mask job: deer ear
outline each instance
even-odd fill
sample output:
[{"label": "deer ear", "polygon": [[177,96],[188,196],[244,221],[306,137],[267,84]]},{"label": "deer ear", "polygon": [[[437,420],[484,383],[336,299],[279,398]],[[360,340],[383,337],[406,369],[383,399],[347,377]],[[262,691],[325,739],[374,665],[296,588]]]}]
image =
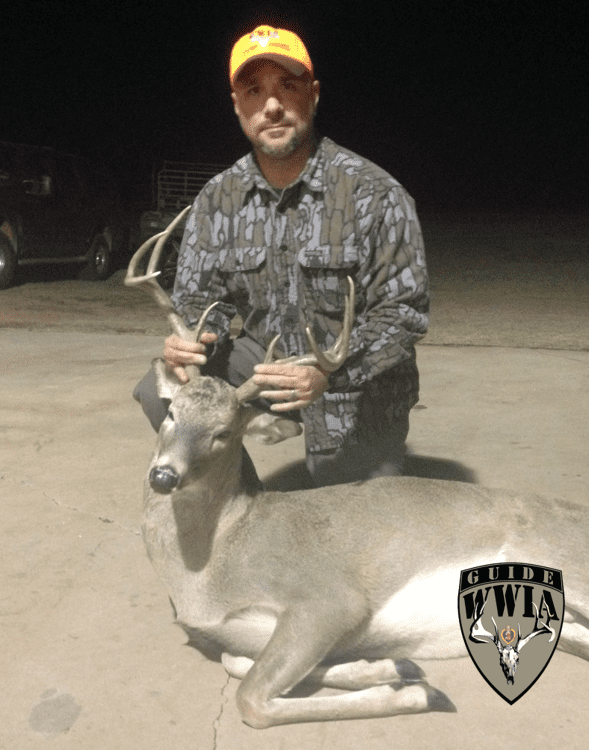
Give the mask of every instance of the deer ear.
[{"label": "deer ear", "polygon": [[156,379],[156,386],[157,392],[160,398],[165,399],[172,400],[183,384],[178,379],[166,366],[164,360],[159,358],[153,360],[152,364]]},{"label": "deer ear", "polygon": [[249,421],[244,434],[263,444],[270,445],[278,443],[289,438],[297,436],[302,433],[302,426],[292,420],[283,418],[266,412],[262,412],[252,407],[247,407]]}]

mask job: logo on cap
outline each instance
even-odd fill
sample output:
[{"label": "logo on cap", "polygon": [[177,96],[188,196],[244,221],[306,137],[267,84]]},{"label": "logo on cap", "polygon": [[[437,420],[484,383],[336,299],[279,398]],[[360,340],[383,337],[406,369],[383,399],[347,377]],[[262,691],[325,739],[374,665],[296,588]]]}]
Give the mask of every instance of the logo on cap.
[{"label": "logo on cap", "polygon": [[278,31],[274,29],[268,29],[268,32],[262,27],[255,30],[250,36],[250,40],[253,42],[257,42],[260,46],[265,47],[267,46],[270,38],[278,39],[279,35]]},{"label": "logo on cap", "polygon": [[300,75],[307,71],[312,77],[313,73],[313,65],[303,42],[295,33],[284,29],[276,29],[269,26],[258,26],[254,31],[243,36],[237,41],[232,50],[229,68],[230,79],[232,82],[246,63],[255,58],[264,58],[272,60],[286,68],[296,75]]}]

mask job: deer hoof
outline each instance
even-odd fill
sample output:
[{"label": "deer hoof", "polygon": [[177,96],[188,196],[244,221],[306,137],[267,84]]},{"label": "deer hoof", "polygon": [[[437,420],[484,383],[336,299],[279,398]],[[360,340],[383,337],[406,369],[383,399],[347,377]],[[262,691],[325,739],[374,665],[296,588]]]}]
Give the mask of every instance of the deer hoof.
[{"label": "deer hoof", "polygon": [[153,490],[161,494],[169,494],[177,485],[179,481],[178,475],[172,467],[168,466],[161,467],[153,467],[149,474],[149,481]]},{"label": "deer hoof", "polygon": [[429,711],[436,712],[445,712],[456,713],[457,709],[451,700],[441,691],[428,685],[427,690],[427,702]]},{"label": "deer hoof", "polygon": [[418,682],[423,681],[426,675],[424,671],[416,664],[410,660],[402,658],[394,661],[396,670],[403,682]]}]

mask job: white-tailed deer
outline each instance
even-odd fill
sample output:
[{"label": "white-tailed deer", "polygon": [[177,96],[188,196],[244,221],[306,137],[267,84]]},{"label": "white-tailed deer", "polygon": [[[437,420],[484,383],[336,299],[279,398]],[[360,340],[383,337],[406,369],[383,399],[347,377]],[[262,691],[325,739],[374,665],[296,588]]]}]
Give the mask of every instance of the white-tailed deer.
[{"label": "white-tailed deer", "polygon": [[[397,714],[456,710],[448,698],[423,680],[423,672],[408,659],[446,659],[467,655],[457,617],[456,601],[460,570],[503,561],[521,560],[562,570],[566,591],[566,613],[558,647],[589,661],[589,510],[582,506],[455,482],[399,477],[288,493],[268,492],[248,493],[241,483],[242,438],[257,425],[261,414],[246,404],[260,391],[250,380],[237,389],[222,381],[193,373],[187,385],[181,385],[160,360],[155,363],[160,396],[171,400],[168,417],[163,421],[145,483],[143,534],[148,554],[172,601],[177,618],[192,642],[209,657],[220,658],[230,675],[242,679],[236,698],[244,721],[256,729],[285,723],[391,716]],[[197,337],[205,324],[206,311],[194,332],[188,331],[155,280],[158,249],[167,239],[162,232],[144,277],[134,276],[138,260],[150,245],[145,243],[131,261],[126,283],[147,285],[164,308],[176,333]],[[334,370],[345,359],[354,310],[353,290],[347,305],[342,333],[330,351],[321,354],[310,336],[312,354],[300,360]],[[291,691],[302,682],[347,690],[346,694],[293,696]]]}]

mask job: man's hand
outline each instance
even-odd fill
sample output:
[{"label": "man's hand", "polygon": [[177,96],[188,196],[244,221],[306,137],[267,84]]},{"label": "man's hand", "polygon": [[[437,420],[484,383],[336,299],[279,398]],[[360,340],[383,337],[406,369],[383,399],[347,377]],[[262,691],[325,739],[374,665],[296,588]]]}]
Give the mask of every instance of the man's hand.
[{"label": "man's hand", "polygon": [[183,383],[187,383],[189,379],[185,369],[185,365],[192,365],[203,366],[207,361],[205,354],[205,345],[217,341],[217,335],[210,332],[203,332],[201,336],[201,341],[197,343],[192,343],[184,340],[174,334],[165,339],[164,358],[166,365],[176,376]]},{"label": "man's hand", "polygon": [[260,396],[267,399],[276,400],[280,402],[272,405],[271,410],[277,412],[306,408],[320,397],[328,389],[328,374],[314,366],[302,366],[274,363],[276,364],[259,364],[254,367],[255,374],[253,378],[254,383],[261,386],[269,386],[269,390],[261,391]]}]

